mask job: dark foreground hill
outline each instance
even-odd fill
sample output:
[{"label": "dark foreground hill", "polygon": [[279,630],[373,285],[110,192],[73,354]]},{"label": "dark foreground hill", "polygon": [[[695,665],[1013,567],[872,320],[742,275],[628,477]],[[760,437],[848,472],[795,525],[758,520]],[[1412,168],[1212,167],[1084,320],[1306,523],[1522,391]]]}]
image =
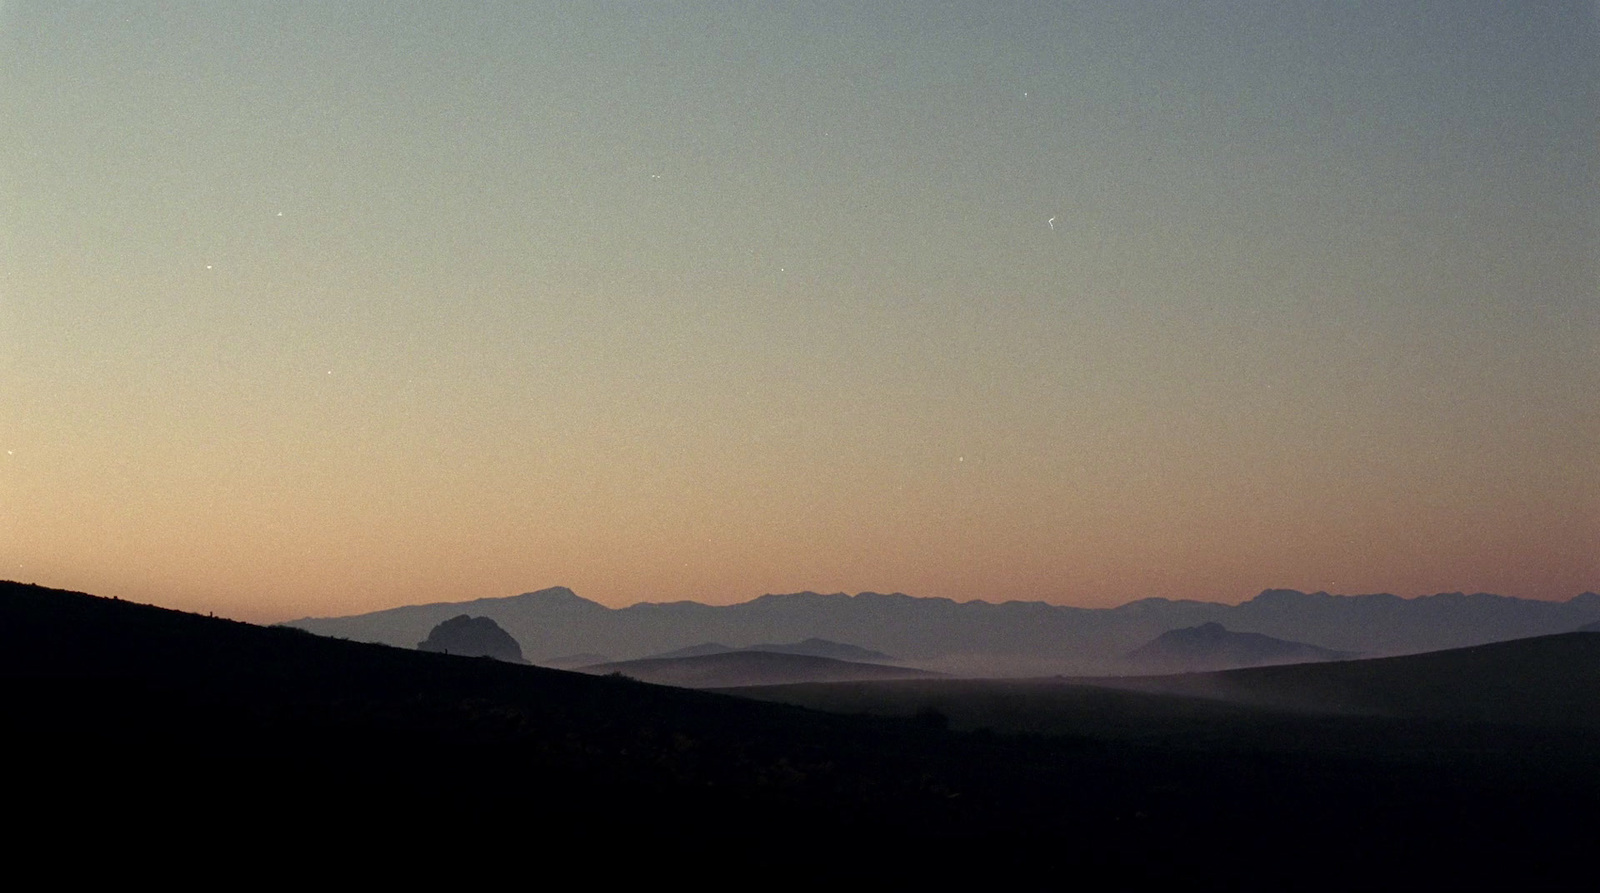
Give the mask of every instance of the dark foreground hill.
[{"label": "dark foreground hill", "polygon": [[666,657],[607,663],[582,667],[577,671],[592,674],[618,673],[645,682],[691,688],[719,688],[811,682],[833,682],[867,680],[930,678],[940,674],[910,668],[751,648],[680,657]]},{"label": "dark foreground hill", "polygon": [[[1553,886],[1588,864],[1597,792],[1595,736],[1580,730],[1304,716],[1243,707],[1195,716],[1182,735],[1040,734],[951,731],[946,714],[917,706],[911,719],[832,715],[702,692],[330,639],[11,583],[0,583],[0,668],[8,762],[7,813],[23,820],[8,842],[21,853],[44,841],[93,848],[94,858],[133,844],[190,858],[245,840],[261,859],[297,851],[344,852],[378,868],[478,851],[545,877],[556,865],[579,865],[584,882],[655,880],[692,868],[698,877],[745,877],[738,865],[760,863],[765,886],[789,888],[842,877],[889,887],[981,881],[1030,889],[1228,886],[1264,889],[1479,885]],[[1194,699],[1103,689],[1094,710],[1134,726],[1185,712]],[[1247,733],[1258,727],[1284,728],[1298,750]],[[1374,741],[1367,752],[1322,748],[1318,741]]]},{"label": "dark foreground hill", "polygon": [[1096,683],[1153,693],[1208,698],[1275,710],[1548,727],[1583,727],[1600,733],[1600,633],[1576,632],[1401,657],[1343,661],[1323,664],[1264,667],[1217,672],[1141,678],[1101,680]]}]

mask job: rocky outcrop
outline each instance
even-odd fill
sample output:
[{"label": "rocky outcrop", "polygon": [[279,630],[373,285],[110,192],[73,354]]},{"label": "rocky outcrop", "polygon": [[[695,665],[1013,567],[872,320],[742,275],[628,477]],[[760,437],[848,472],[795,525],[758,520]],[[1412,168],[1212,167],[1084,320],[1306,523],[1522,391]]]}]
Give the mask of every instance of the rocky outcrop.
[{"label": "rocky outcrop", "polygon": [[487,617],[472,617],[462,614],[442,622],[433,628],[426,639],[417,645],[418,650],[474,657],[485,656],[512,663],[525,663],[519,643],[492,619]]}]

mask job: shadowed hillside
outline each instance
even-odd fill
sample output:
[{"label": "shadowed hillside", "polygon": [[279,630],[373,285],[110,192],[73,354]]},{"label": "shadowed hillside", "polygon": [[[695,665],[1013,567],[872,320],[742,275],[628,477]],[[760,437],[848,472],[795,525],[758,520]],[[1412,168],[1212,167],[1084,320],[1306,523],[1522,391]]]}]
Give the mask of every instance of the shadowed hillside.
[{"label": "shadowed hillside", "polygon": [[[1169,695],[1099,689],[1078,709],[1078,732],[970,733],[957,713],[925,697],[930,682],[876,683],[912,693],[905,719],[834,715],[712,694],[498,662],[348,642],[12,583],[0,583],[0,682],[7,696],[8,751],[19,772],[8,791],[8,805],[38,835],[73,826],[88,815],[126,841],[196,849],[228,841],[346,840],[351,830],[428,847],[494,846],[548,853],[551,842],[608,840],[627,831],[630,855],[652,842],[675,841],[665,858],[625,860],[641,881],[715,843],[719,867],[754,862],[796,884],[827,878],[834,857],[873,884],[985,882],[1113,887],[1207,883],[1239,888],[1348,887],[1370,877],[1435,885],[1489,880],[1535,886],[1561,878],[1588,857],[1597,786],[1593,734],[1376,718],[1311,717]],[[1461,847],[1461,843],[1493,838],[1495,847]]]},{"label": "shadowed hillside", "polygon": [[[931,707],[947,714],[958,728],[1053,734],[1134,735],[1187,728],[1226,727],[1231,734],[1245,727],[1312,725],[1324,729],[1373,728],[1373,721],[1392,730],[1417,723],[1478,739],[1518,735],[1517,728],[1559,737],[1600,735],[1600,634],[1579,632],[1403,657],[1266,667],[1164,676],[1064,678],[1024,680],[927,680],[821,685],[791,685],[737,690],[742,695],[840,712],[906,715]],[[1446,751],[1459,742],[1445,738],[1436,743]]]},{"label": "shadowed hillside", "polygon": [[1577,726],[1600,731],[1600,633],[1578,632],[1400,657],[1344,661],[1323,664],[1249,668],[1224,672],[1100,681],[1104,684],[1145,692],[1200,697],[1284,710],[1545,726]]}]

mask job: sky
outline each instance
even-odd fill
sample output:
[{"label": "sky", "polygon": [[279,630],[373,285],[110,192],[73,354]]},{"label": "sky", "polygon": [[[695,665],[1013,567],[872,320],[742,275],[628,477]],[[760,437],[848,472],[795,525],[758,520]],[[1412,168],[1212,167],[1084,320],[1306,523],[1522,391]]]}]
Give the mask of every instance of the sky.
[{"label": "sky", "polygon": [[260,621],[500,596],[562,584],[605,605],[689,599],[726,605],[772,591],[860,591],[1102,607],[1151,596],[1237,602],[1269,587],[1412,596],[1452,590],[1558,600],[1600,588],[1600,6],[1592,2],[538,3],[2,2],[0,20],[0,577]]}]

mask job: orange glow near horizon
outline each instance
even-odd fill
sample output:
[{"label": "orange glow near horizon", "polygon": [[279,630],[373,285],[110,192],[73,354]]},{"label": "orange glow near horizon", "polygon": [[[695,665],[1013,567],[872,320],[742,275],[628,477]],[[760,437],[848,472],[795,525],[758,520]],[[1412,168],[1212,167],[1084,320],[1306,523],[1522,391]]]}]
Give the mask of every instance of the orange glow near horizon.
[{"label": "orange glow near horizon", "polygon": [[510,3],[452,15],[425,8],[370,15],[295,7],[106,10],[13,2],[0,13],[0,405],[0,576],[264,622],[514,594],[560,584],[608,606],[685,599],[724,604],[786,591],[899,591],[918,596],[1108,606],[1150,596],[1238,602],[1268,587],[1413,596],[1453,590],[1557,600],[1600,588],[1600,139],[1600,34],[1585,5],[1445,10],[1424,22],[1384,8],[1260,8],[1247,22],[1182,6],[995,14],[841,9],[835,22],[761,9],[728,23],[703,10],[591,11],[578,18]]}]

